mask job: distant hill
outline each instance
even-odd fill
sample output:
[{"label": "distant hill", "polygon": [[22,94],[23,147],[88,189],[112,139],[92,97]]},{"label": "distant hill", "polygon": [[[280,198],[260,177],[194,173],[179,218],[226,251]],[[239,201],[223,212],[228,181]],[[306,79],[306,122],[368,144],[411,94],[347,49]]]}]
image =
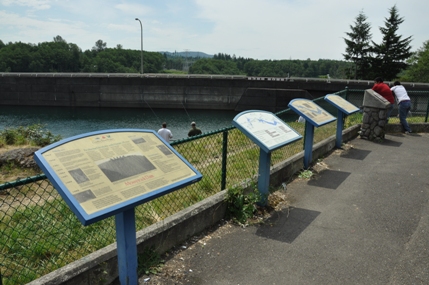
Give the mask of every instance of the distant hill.
[{"label": "distant hill", "polygon": [[184,57],[193,58],[213,58],[213,55],[210,55],[203,52],[193,51],[189,51],[173,52],[163,51],[159,51],[159,53],[163,54],[167,54],[168,57]]}]

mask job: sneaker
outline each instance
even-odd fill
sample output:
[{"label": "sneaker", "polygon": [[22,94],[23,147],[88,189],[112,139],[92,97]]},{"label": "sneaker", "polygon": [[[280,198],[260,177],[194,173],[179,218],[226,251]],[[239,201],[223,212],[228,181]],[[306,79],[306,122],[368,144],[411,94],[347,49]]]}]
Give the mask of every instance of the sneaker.
[{"label": "sneaker", "polygon": [[410,132],[406,131],[405,134],[409,135],[411,132],[410,130]]}]

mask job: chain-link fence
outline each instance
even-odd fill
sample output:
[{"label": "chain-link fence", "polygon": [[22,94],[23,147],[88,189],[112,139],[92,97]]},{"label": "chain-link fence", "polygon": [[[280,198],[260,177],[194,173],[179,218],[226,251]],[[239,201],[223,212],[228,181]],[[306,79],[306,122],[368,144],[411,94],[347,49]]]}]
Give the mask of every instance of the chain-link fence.
[{"label": "chain-link fence", "polygon": [[[24,284],[66,265],[114,242],[116,237],[114,218],[111,217],[88,226],[82,226],[78,220],[44,174],[0,185],[0,274],[4,285]],[[181,155],[203,174],[203,180],[139,206],[135,209],[136,219],[136,229],[140,230],[222,190],[240,185],[254,178],[258,172],[259,148],[236,128],[230,127],[188,139],[176,141],[171,144]],[[409,92],[413,103],[412,118],[419,122],[427,122],[429,92]],[[304,140],[299,140],[272,152],[271,163],[276,164],[302,151]],[[305,124],[297,122],[298,115],[289,109],[275,114],[304,136]],[[314,130],[314,144],[336,134],[336,123],[332,122]],[[357,106],[361,107],[364,90],[345,90],[336,93]],[[345,119],[345,128],[362,122],[362,114],[358,112]],[[320,97],[315,103],[336,116],[336,109]],[[400,121],[392,118],[392,124]]]}]

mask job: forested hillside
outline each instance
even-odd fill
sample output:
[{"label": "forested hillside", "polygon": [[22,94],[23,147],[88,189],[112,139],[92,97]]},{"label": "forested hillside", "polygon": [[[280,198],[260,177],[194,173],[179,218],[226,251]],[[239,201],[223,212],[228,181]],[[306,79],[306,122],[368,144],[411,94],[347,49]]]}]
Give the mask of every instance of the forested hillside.
[{"label": "forested hillside", "polygon": [[[44,42],[36,44],[17,42],[4,43],[0,39],[0,72],[76,72],[99,73],[139,73],[141,69],[141,50],[123,49],[120,44],[113,48],[108,48],[106,43],[101,40],[97,41],[92,49],[83,51],[75,43],[69,43],[60,36],[56,36],[51,42]],[[329,75],[333,78],[345,78],[347,67],[351,64],[345,61],[325,60],[261,60],[231,56],[220,53],[209,59],[206,54],[197,52],[181,53],[151,52],[143,51],[144,73],[172,73],[213,74],[283,77],[325,77]]]},{"label": "forested hillside", "polygon": [[[176,53],[143,51],[144,73],[164,73],[234,75],[266,77],[300,77],[349,79],[356,78],[358,63],[351,61],[347,61],[324,59],[313,60],[309,59],[305,60],[288,59],[282,60],[260,60],[219,53],[211,57],[202,52]],[[141,50],[123,49],[120,44],[113,48],[108,48],[106,43],[101,40],[96,41],[91,50],[82,51],[75,43],[69,43],[60,36],[56,36],[51,42],[44,42],[36,44],[17,42],[4,43],[0,38],[0,72],[29,72],[118,73],[141,73]],[[400,75],[400,80],[419,82],[429,82],[426,62],[429,46],[427,41],[423,47],[414,53],[405,69]],[[371,79],[375,72],[368,70],[360,75],[361,79]]]}]

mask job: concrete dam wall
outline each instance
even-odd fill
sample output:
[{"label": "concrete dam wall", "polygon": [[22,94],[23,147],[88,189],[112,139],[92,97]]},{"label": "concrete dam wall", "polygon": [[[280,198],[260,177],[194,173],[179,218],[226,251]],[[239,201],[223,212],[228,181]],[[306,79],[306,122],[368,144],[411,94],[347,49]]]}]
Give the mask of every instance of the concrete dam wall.
[{"label": "concrete dam wall", "polygon": [[[56,73],[0,73],[0,105],[45,106],[83,107],[153,108],[176,108],[230,110],[262,109],[275,112],[280,108],[286,107],[290,100],[298,97],[313,98],[343,90],[347,87],[351,89],[367,89],[372,87],[372,81],[359,81],[294,78],[268,78],[237,76],[183,75],[147,74],[112,74]],[[428,90],[428,84],[413,85],[404,87],[416,90]]]}]

